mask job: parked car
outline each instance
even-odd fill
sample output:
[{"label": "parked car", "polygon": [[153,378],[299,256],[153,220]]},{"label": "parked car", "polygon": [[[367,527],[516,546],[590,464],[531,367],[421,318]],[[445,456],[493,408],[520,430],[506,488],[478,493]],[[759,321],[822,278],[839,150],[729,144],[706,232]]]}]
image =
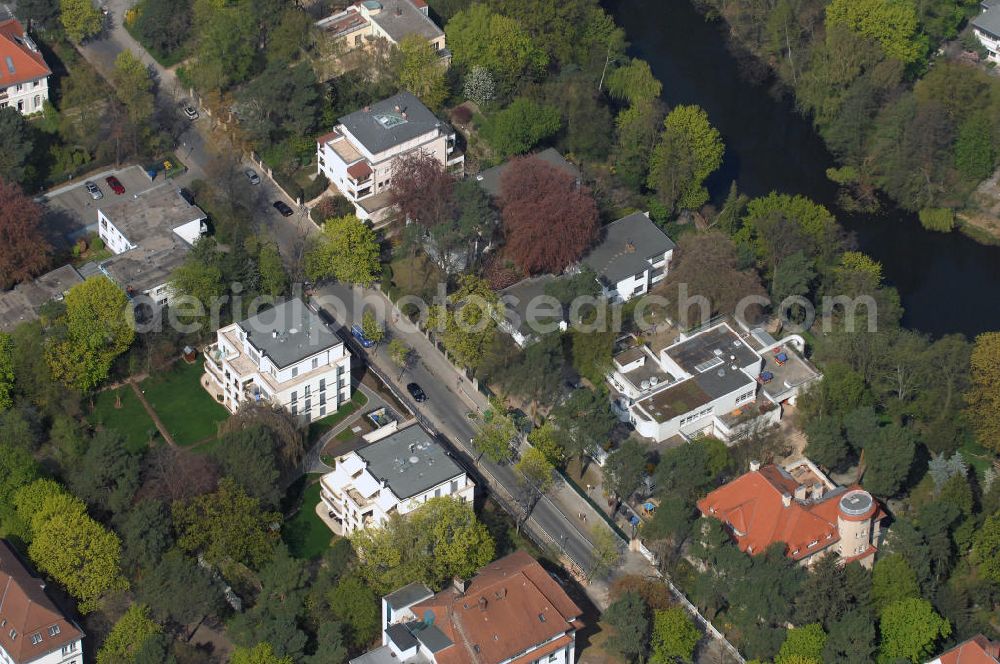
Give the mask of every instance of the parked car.
[{"label": "parked car", "polygon": [[126,190],[117,177],[113,176],[109,176],[105,178],[107,183],[112,190],[116,195],[120,195],[124,194]]},{"label": "parked car", "polygon": [[199,119],[199,114],[197,110],[193,107],[187,104],[183,109],[184,114],[188,119],[193,121]]},{"label": "parked car", "polygon": [[178,191],[179,195],[190,205],[195,205],[195,201],[194,196],[192,192],[185,188],[180,188]]},{"label": "parked car", "polygon": [[278,200],[273,203],[273,206],[282,216],[287,217],[292,216],[294,212],[285,202]]},{"label": "parked car", "polygon": [[84,185],[87,191],[90,195],[92,199],[99,200],[103,198],[103,193],[97,185],[91,181],[86,181]]},{"label": "parked car", "polygon": [[249,168],[244,171],[244,173],[251,185],[257,185],[261,182],[260,178],[256,172],[252,169]]},{"label": "parked car", "polygon": [[361,327],[357,325],[353,325],[351,328],[351,335],[365,348],[370,348],[374,346],[375,342],[365,337]]},{"label": "parked car", "polygon": [[415,401],[419,403],[426,401],[427,398],[425,393],[419,385],[419,384],[412,382],[406,385],[408,391]]}]

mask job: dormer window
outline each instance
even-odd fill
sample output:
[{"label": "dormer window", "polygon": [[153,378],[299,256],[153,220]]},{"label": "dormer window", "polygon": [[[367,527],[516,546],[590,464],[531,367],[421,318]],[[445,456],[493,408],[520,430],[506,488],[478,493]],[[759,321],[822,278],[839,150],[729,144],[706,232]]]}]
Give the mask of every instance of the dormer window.
[{"label": "dormer window", "polygon": [[818,540],[813,540],[807,544],[807,548],[811,548],[815,547],[818,543]]},{"label": "dormer window", "polygon": [[37,645],[42,642],[42,637],[40,633],[36,633],[31,636],[31,639],[32,645]]},{"label": "dormer window", "polygon": [[9,632],[9,635],[12,640],[16,639],[18,634],[16,630],[12,628]]},{"label": "dormer window", "polygon": [[48,632],[51,637],[53,637],[57,635],[61,632],[59,625],[54,625],[49,627]]}]

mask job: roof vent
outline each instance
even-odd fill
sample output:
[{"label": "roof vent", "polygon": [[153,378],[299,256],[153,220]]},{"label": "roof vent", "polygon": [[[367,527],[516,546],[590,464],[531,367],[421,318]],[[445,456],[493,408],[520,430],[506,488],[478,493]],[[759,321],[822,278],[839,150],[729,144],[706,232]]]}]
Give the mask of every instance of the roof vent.
[{"label": "roof vent", "polygon": [[756,460],[751,460],[749,466],[750,471],[752,472],[756,472],[760,470],[760,462]]},{"label": "roof vent", "polygon": [[276,338],[278,337],[278,333],[277,330],[272,330],[272,338]]},{"label": "roof vent", "polygon": [[487,607],[488,603],[487,599],[484,597],[480,597],[478,601],[478,606],[481,611],[485,611]]},{"label": "roof vent", "polygon": [[730,366],[731,370],[736,371],[738,370],[738,366],[735,363]]},{"label": "roof vent", "polygon": [[725,372],[724,368],[719,368],[717,372],[717,374],[720,378],[721,377],[725,376]]},{"label": "roof vent", "polygon": [[415,456],[410,456],[408,460],[410,464],[417,464],[419,461],[419,457]]}]

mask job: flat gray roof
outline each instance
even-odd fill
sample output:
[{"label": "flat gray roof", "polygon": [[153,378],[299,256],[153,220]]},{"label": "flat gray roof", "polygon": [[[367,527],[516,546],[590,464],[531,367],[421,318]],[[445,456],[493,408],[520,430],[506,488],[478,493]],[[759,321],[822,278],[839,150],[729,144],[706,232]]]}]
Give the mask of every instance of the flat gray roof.
[{"label": "flat gray roof", "polygon": [[293,298],[279,304],[237,324],[247,333],[250,342],[257,350],[266,355],[279,367],[284,368],[322,351],[336,346],[342,343],[339,338],[324,325],[321,319],[298,298]]},{"label": "flat gray roof", "polygon": [[676,247],[674,242],[644,214],[637,212],[610,223],[603,230],[603,240],[591,250],[583,260],[607,285],[613,286],[622,280],[651,268],[648,260]]},{"label": "flat gray roof", "polygon": [[989,9],[975,17],[972,21],[973,26],[995,37],[1000,36],[1000,4],[993,4]]},{"label": "flat gray roof", "polygon": [[401,623],[395,623],[386,628],[385,633],[389,640],[401,651],[406,651],[418,645],[418,641],[413,635],[405,624]]},{"label": "flat gray roof", "polygon": [[401,92],[387,99],[374,103],[366,110],[360,110],[339,118],[339,123],[370,152],[376,154],[391,148],[437,129],[450,133],[450,127],[440,120],[410,92]]},{"label": "flat gray roof", "polygon": [[712,400],[731,393],[741,388],[754,385],[756,381],[745,373],[741,369],[733,370],[728,366],[721,366],[692,377]]},{"label": "flat gray roof", "polygon": [[147,237],[133,249],[111,257],[101,264],[103,271],[123,289],[131,288],[138,292],[146,291],[168,282],[174,270],[183,263],[191,249],[189,245],[171,231],[159,235]]},{"label": "flat gray roof", "polygon": [[[484,170],[475,176],[478,183],[489,195],[495,198],[500,196],[502,175],[512,162],[508,161],[497,166]],[[582,175],[578,167],[567,160],[554,148],[547,148],[532,155],[551,165],[558,167],[577,179],[581,179]]]},{"label": "flat gray roof", "polygon": [[38,317],[38,310],[48,301],[61,298],[69,289],[84,280],[72,265],[67,264],[38,277],[34,280],[19,284],[12,290],[0,293],[0,329],[10,330],[23,322],[34,320]]},{"label": "flat gray roof", "polygon": [[193,221],[207,219],[206,213],[198,207],[187,203],[173,186],[165,184],[138,194],[128,195],[124,198],[115,200],[107,196],[98,208],[121,232],[132,244],[141,245],[146,242],[165,235],[173,235],[173,229]]},{"label": "flat gray roof", "polygon": [[[537,298],[545,294],[545,287],[550,283],[562,278],[551,275],[541,275],[541,276],[525,279],[501,290],[500,294],[508,322],[517,322],[516,328],[526,337],[536,334],[528,324],[528,312],[529,304]],[[559,321],[563,319],[561,306],[551,310],[559,312],[552,316],[547,315],[549,307],[536,304],[535,318],[537,323],[545,324]]]},{"label": "flat gray roof", "polygon": [[370,18],[397,43],[407,36],[412,35],[417,35],[429,40],[441,37],[444,33],[424,12],[416,8],[410,0],[384,0],[378,4],[382,4],[382,10],[377,13],[371,14]]},{"label": "flat gray roof", "polygon": [[[434,654],[454,644],[436,625],[427,625],[414,630],[414,634],[418,641]],[[423,623],[418,623],[413,627],[419,627]]]},{"label": "flat gray roof", "polygon": [[742,368],[758,359],[759,355],[726,326],[722,325],[697,334],[667,349],[667,354],[684,370],[691,375],[714,369],[714,367],[703,367],[708,362],[728,367],[732,362],[729,356],[735,356],[735,363]]},{"label": "flat gray roof", "polygon": [[379,481],[384,480],[395,495],[401,500],[417,495],[462,474],[463,470],[447,453],[443,446],[419,425],[414,424],[357,451],[358,455],[367,462],[367,470]]},{"label": "flat gray roof", "polygon": [[434,593],[424,584],[420,582],[412,582],[400,588],[385,596],[385,600],[391,608],[398,610],[433,596]]}]

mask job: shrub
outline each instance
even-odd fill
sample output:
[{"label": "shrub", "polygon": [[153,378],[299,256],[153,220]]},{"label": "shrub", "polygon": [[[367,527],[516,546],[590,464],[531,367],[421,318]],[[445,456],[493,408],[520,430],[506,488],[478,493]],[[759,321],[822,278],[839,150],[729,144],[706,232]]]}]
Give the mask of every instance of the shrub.
[{"label": "shrub", "polygon": [[356,213],[354,205],[344,197],[340,195],[325,198],[312,208],[310,212],[310,217],[315,223],[320,225],[328,219],[341,217]]},{"label": "shrub", "polygon": [[929,230],[940,232],[949,232],[953,230],[955,225],[954,212],[951,208],[924,208],[918,212],[918,217],[923,227]]},{"label": "shrub", "polygon": [[473,115],[471,109],[463,105],[457,107],[452,110],[451,115],[453,121],[458,124],[468,124],[472,119]]},{"label": "shrub", "polygon": [[325,191],[329,185],[329,182],[325,175],[320,174],[306,185],[302,188],[305,200],[311,200],[315,198]]}]

